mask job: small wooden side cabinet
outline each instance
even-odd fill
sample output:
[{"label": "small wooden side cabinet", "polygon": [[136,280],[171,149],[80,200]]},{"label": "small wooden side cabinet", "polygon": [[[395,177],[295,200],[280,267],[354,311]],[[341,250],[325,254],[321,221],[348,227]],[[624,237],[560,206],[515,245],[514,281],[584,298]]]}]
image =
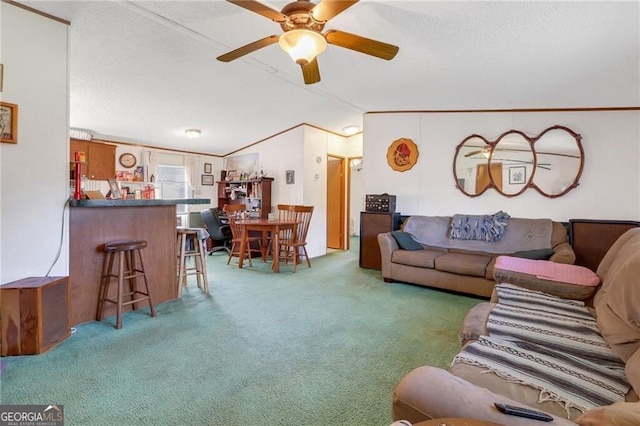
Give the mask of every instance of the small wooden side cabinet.
[{"label": "small wooden side cabinet", "polygon": [[381,270],[381,256],[377,236],[381,233],[393,231],[399,229],[401,214],[396,213],[361,212],[360,229],[360,249],[359,266],[362,268],[374,269]]},{"label": "small wooden side cabinet", "polygon": [[2,347],[1,356],[29,355],[42,353],[68,337],[71,331],[69,313],[70,298],[68,277],[30,277],[0,286],[0,314]]}]

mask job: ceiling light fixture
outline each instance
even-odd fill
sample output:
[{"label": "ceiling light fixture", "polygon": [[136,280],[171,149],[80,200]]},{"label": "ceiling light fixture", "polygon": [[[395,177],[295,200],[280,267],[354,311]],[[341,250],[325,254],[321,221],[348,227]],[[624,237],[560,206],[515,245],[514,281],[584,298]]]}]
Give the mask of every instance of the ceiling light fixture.
[{"label": "ceiling light fixture", "polygon": [[285,50],[298,65],[305,65],[312,61],[318,55],[326,49],[327,43],[323,35],[317,32],[305,29],[294,29],[282,34],[279,39],[279,44],[283,50]]},{"label": "ceiling light fixture", "polygon": [[345,134],[350,136],[355,134],[359,132],[360,130],[359,126],[354,125],[351,125],[344,127],[343,130]]},{"label": "ceiling light fixture", "polygon": [[201,132],[199,129],[188,129],[184,131],[188,138],[196,138],[200,136]]}]

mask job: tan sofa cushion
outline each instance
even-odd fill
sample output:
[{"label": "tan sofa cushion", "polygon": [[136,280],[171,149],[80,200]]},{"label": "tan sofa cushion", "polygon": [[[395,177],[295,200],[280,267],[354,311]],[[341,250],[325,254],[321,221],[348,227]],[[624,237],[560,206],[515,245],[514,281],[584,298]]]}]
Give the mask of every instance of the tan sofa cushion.
[{"label": "tan sofa cushion", "polygon": [[433,269],[435,266],[435,259],[441,255],[446,254],[446,250],[434,248],[426,248],[428,249],[411,251],[407,250],[397,250],[393,252],[391,262],[396,263],[413,266],[429,268]]},{"label": "tan sofa cushion", "polygon": [[486,273],[486,267],[493,258],[489,255],[465,253],[450,252],[440,256],[435,259],[435,268],[440,271],[480,277],[485,277]]},{"label": "tan sofa cushion", "polygon": [[626,361],[636,353],[640,347],[640,286],[637,281],[640,276],[640,228],[634,228],[623,234],[609,250],[598,268],[598,274],[602,281],[602,287],[595,296],[594,304],[597,314],[598,325],[604,338],[621,358]]}]

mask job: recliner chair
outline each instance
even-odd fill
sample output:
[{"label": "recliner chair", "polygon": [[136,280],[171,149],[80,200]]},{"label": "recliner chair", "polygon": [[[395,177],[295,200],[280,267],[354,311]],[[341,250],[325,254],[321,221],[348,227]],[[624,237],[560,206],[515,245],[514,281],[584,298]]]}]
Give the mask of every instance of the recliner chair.
[{"label": "recliner chair", "polygon": [[224,250],[228,253],[230,253],[232,238],[232,233],[229,225],[222,222],[220,218],[221,210],[216,208],[202,210],[200,213],[208,233],[210,234],[210,238],[215,242],[220,242],[223,244],[215,246],[208,252],[211,256],[214,252]]}]

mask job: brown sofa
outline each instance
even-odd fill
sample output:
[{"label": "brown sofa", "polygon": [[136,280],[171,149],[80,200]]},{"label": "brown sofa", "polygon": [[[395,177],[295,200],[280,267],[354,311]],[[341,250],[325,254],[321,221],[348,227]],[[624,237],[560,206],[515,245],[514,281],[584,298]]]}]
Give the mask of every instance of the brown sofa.
[{"label": "brown sofa", "polygon": [[381,255],[382,275],[385,282],[397,281],[444,289],[486,297],[490,297],[495,284],[493,266],[498,255],[553,249],[553,253],[549,260],[559,263],[573,264],[576,256],[567,240],[567,231],[562,223],[544,219],[510,218],[503,236],[497,241],[464,240],[449,238],[452,216],[422,216],[416,215],[408,218],[402,225],[402,231],[411,234],[416,241],[424,246],[423,250],[402,250],[391,232],[378,234],[378,239]]},{"label": "brown sofa", "polygon": [[[466,417],[512,425],[531,425],[542,424],[536,421],[503,415],[492,406],[495,401],[526,407],[547,412],[556,418],[549,424],[564,425],[576,424],[585,425],[605,425],[628,426],[640,424],[640,403],[637,396],[640,390],[640,287],[638,279],[640,275],[640,228],[634,228],[623,234],[609,250],[597,269],[601,284],[594,297],[592,307],[587,305],[586,311],[595,317],[598,332],[620,361],[630,387],[623,401],[601,407],[588,409],[583,415],[574,403],[564,406],[542,393],[534,384],[501,377],[499,372],[495,374],[482,365],[475,365],[464,362],[454,362],[448,371],[433,367],[423,366],[408,373],[397,385],[393,395],[393,417],[416,423],[427,419],[443,417]],[[489,315],[493,310],[500,310],[499,303],[509,305],[506,299],[500,299],[497,305],[495,292],[491,302],[484,302],[472,307],[463,321],[461,339],[464,345],[458,357],[481,336],[496,337],[494,322],[487,326]],[[561,349],[567,347],[566,341],[561,341],[557,347],[562,355],[566,353]],[[539,369],[532,369],[532,381],[541,374]],[[597,357],[594,363],[605,365],[604,361]],[[536,325],[539,315],[529,324]]]}]

